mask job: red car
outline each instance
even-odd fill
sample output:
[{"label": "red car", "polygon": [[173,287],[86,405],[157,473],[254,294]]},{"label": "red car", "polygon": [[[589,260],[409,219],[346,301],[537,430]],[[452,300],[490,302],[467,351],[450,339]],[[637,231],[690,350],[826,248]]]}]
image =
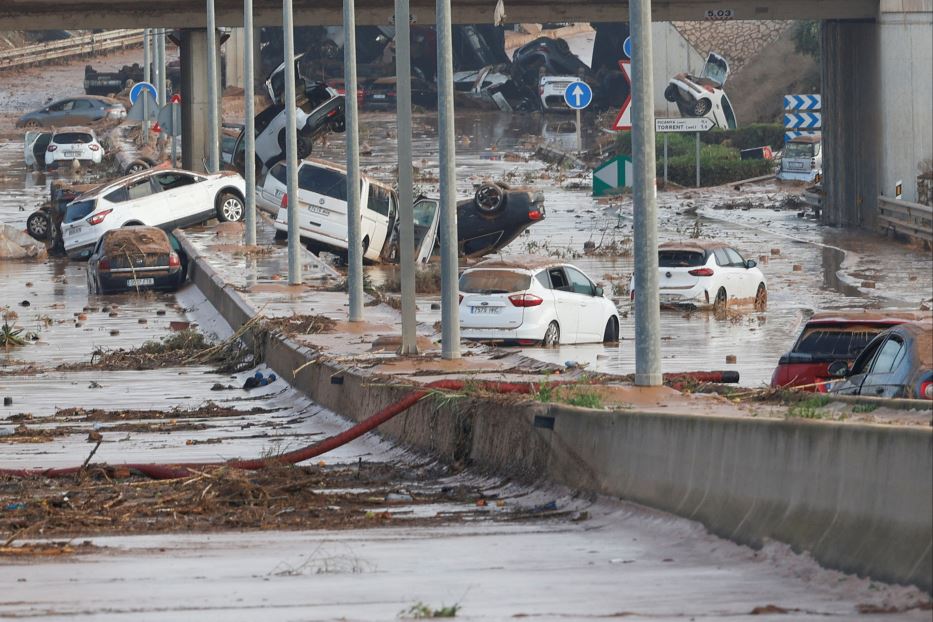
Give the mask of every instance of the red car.
[{"label": "red car", "polygon": [[781,357],[772,377],[771,387],[805,387],[810,391],[826,392],[826,382],[836,380],[828,373],[828,366],[835,361],[845,361],[850,365],[874,337],[888,328],[907,322],[916,322],[931,318],[930,313],[910,312],[861,311],[818,313],[813,315],[805,325],[792,350]]}]

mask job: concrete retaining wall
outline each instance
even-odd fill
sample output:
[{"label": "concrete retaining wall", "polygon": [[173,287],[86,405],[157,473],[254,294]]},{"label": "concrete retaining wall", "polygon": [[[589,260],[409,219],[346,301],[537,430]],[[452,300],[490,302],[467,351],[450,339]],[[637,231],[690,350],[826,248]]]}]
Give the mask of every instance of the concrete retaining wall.
[{"label": "concrete retaining wall", "polygon": [[[757,547],[767,538],[787,543],[827,566],[890,582],[911,583],[933,592],[933,433],[928,429],[856,425],[822,422],[594,411],[555,404],[492,404],[467,397],[452,399],[430,397],[379,428],[381,434],[404,445],[448,461],[506,473],[523,481],[550,480],[578,489],[627,499],[702,522],[712,533]],[[273,338],[266,342],[266,362],[280,375],[322,405],[353,420],[361,420],[405,394],[407,390],[325,362],[306,366],[296,375],[292,372],[316,356],[314,352],[287,339]],[[238,327],[255,313],[236,291],[221,281],[180,234],[191,261],[192,279],[231,325]]]}]

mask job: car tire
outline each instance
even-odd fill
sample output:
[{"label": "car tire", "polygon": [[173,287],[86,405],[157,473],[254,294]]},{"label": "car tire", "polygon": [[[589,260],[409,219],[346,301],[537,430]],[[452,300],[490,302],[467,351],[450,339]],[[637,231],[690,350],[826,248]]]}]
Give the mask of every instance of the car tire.
[{"label": "car tire", "polygon": [[49,239],[51,230],[51,221],[47,213],[43,211],[38,211],[31,214],[27,219],[27,232],[30,236],[39,241],[46,241]]},{"label": "car tire", "polygon": [[664,97],[668,102],[675,103],[678,98],[678,90],[677,86],[673,84],[669,84],[666,88],[664,92]]},{"label": "car tire", "polygon": [[25,122],[22,126],[27,130],[37,130],[42,127],[41,123],[34,119],[30,119]]},{"label": "car tire", "polygon": [[542,340],[541,345],[546,347],[557,346],[560,342],[560,329],[558,324],[556,321],[552,321],[548,326]]},{"label": "car tire", "polygon": [[216,208],[216,214],[219,221],[224,222],[238,222],[243,220],[245,213],[245,208],[243,200],[236,194],[226,191],[218,194],[215,204]]},{"label": "car tire", "polygon": [[717,292],[714,302],[713,306],[715,311],[722,311],[726,309],[728,302],[728,297],[727,293],[725,289],[721,287]]},{"label": "car tire", "polygon": [[288,236],[287,232],[276,229],[274,235],[274,239],[278,241],[287,240]]},{"label": "car tire", "polygon": [[709,113],[712,107],[712,102],[708,99],[704,98],[696,101],[693,106],[691,112],[695,117],[701,117]]},{"label": "car tire", "polygon": [[504,209],[506,201],[506,191],[500,186],[494,183],[484,183],[476,192],[474,198],[474,202],[479,212],[484,215],[493,215],[499,213]]},{"label": "car tire", "polygon": [[756,310],[761,311],[765,310],[767,307],[768,295],[766,287],[764,283],[760,283],[757,289],[755,299],[754,305]]},{"label": "car tire", "polygon": [[297,142],[297,156],[299,160],[303,160],[311,155],[313,148],[313,142],[309,137],[299,136]]},{"label": "car tire", "polygon": [[603,343],[617,343],[619,340],[619,325],[617,317],[613,316],[608,321],[604,332]]},{"label": "car tire", "polygon": [[125,175],[131,175],[149,169],[150,167],[149,163],[148,163],[143,160],[134,160],[127,168],[125,171]]},{"label": "car tire", "polygon": [[334,121],[331,126],[332,131],[339,133],[344,133],[346,130],[346,123],[345,118],[341,117],[339,121]]}]

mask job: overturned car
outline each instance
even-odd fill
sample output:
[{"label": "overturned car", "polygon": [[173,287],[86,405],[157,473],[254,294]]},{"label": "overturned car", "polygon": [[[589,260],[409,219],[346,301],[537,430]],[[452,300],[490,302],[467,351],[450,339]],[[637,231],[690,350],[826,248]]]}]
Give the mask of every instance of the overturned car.
[{"label": "overturned car", "polygon": [[676,104],[681,114],[686,117],[708,117],[719,129],[735,129],[737,125],[735,114],[730,101],[722,87],[729,75],[729,63],[719,54],[710,52],[701,74],[697,76],[684,72],[675,75],[670,81],[664,92],[665,100]]},{"label": "overturned car", "polygon": [[[478,257],[501,250],[531,225],[545,218],[542,194],[522,189],[510,189],[500,184],[484,183],[476,192],[473,198],[459,201],[457,207],[458,254],[468,257]],[[347,181],[345,168],[320,160],[306,160],[301,163],[298,173],[299,190],[298,227],[302,241],[313,251],[326,251],[345,256],[347,249]],[[398,196],[390,186],[363,175],[361,182],[361,229],[364,260],[371,262],[397,262],[399,258],[399,233]],[[427,262],[436,248],[439,217],[439,201],[436,197],[420,196],[414,202],[415,224],[415,257],[418,262]],[[285,165],[280,163],[272,168],[257,193],[257,202],[268,211],[278,206],[275,226],[278,239],[288,237],[288,202]]]}]

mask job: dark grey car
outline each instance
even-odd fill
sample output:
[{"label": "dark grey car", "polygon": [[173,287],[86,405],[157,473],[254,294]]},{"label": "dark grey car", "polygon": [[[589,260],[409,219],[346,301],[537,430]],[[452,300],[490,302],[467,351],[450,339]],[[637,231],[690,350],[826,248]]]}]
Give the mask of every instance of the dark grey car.
[{"label": "dark grey car", "polygon": [[869,343],[849,368],[844,361],[833,362],[829,367],[830,376],[845,379],[833,386],[830,392],[845,395],[856,395],[876,397],[925,399],[933,400],[933,323],[904,323],[882,332]]},{"label": "dark grey car", "polygon": [[126,110],[122,103],[112,98],[93,96],[82,96],[74,98],[63,99],[23,115],[17,122],[17,127],[24,127],[28,129],[35,129],[41,127],[51,127],[75,125],[80,125],[107,119],[120,120],[126,117]]}]

